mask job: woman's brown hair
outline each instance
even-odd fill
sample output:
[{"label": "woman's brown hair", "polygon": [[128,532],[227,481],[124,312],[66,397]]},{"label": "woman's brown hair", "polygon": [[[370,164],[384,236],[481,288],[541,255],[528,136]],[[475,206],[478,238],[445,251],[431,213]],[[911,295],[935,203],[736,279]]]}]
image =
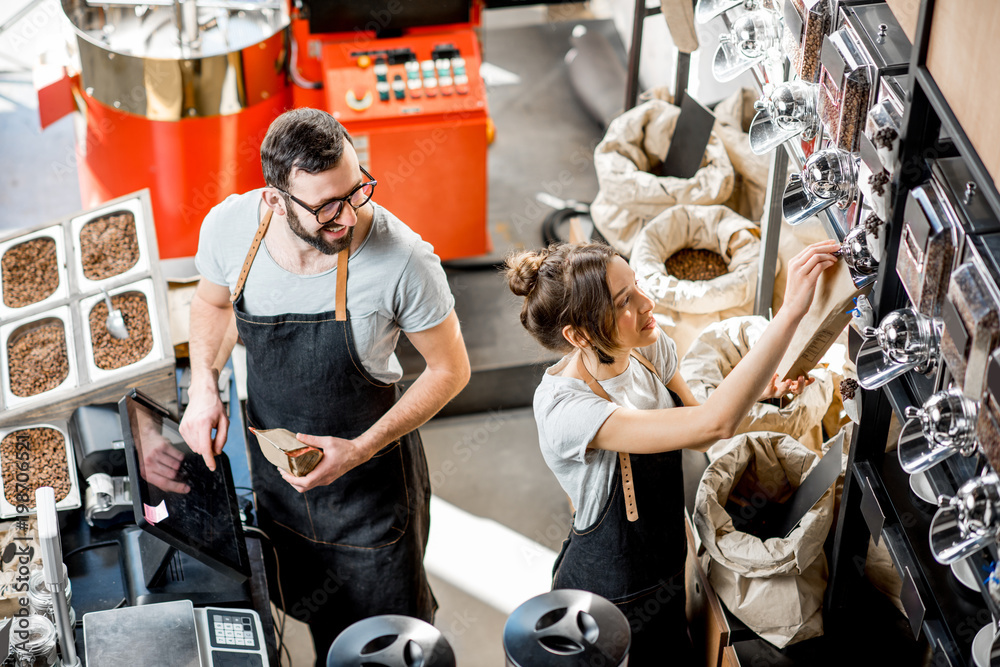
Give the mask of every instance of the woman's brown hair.
[{"label": "woman's brown hair", "polygon": [[520,317],[524,328],[547,349],[568,353],[573,347],[562,334],[567,324],[589,340],[601,363],[613,363],[612,355],[617,349],[617,335],[613,300],[607,282],[607,267],[617,254],[607,245],[596,243],[558,244],[539,251],[527,251],[514,254],[507,258],[504,271],[509,287],[514,294],[525,297]]}]

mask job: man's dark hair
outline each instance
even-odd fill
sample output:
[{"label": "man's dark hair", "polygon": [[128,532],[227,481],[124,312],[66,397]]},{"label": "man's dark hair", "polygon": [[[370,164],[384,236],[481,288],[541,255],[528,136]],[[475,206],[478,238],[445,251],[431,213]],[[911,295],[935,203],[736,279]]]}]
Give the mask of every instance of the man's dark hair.
[{"label": "man's dark hair", "polygon": [[341,123],[325,111],[308,108],[300,108],[285,112],[272,122],[261,145],[261,157],[263,176],[268,185],[285,191],[289,190],[289,180],[292,169],[296,168],[311,174],[320,173],[337,166],[343,154],[345,139],[353,144],[352,139]]}]

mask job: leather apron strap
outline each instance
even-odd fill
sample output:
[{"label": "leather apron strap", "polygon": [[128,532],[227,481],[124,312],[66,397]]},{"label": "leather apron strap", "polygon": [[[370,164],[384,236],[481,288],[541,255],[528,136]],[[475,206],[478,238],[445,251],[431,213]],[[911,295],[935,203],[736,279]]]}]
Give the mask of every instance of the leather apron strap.
[{"label": "leather apron strap", "polygon": [[[239,297],[243,289],[253,262],[268,229],[273,212],[269,208],[261,221],[243,264],[236,284],[230,298],[230,302],[235,302]],[[350,248],[345,248],[338,255],[338,272],[336,288],[336,321],[347,321],[346,303],[347,270]]]},{"label": "leather apron strap", "polygon": [[[627,520],[634,523],[638,518],[638,514],[630,456],[628,452],[618,452]],[[600,397],[610,402],[614,402],[599,383],[588,370],[582,360],[582,355],[578,353],[576,359],[579,373],[591,390]],[[658,378],[656,370],[648,360],[640,354],[633,350],[631,354]]]},{"label": "leather apron strap", "polygon": [[239,297],[243,289],[244,285],[252,264],[267,231],[273,212],[269,207],[260,223],[242,267],[236,284],[230,298],[230,302],[235,302]]}]

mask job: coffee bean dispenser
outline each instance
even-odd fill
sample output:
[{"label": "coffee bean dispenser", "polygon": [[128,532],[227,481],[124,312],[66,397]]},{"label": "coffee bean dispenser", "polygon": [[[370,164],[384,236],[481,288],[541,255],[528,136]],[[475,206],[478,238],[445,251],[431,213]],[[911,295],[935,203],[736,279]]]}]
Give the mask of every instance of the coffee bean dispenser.
[{"label": "coffee bean dispenser", "polygon": [[697,0],[695,7],[695,19],[702,24],[710,22],[714,18],[728,11],[739,7],[748,10],[754,10],[762,8],[767,9],[774,9],[772,0]]},{"label": "coffee bean dispenser", "polygon": [[51,486],[54,490],[57,510],[75,509],[81,507],[81,496],[69,428],[66,421],[53,420],[0,429],[0,519],[10,519],[25,513],[17,511],[19,503],[30,512],[35,512],[35,489],[42,486]]},{"label": "coffee bean dispenser", "polygon": [[799,81],[792,81],[777,85],[770,94],[755,103],[756,115],[751,123],[749,131],[749,141],[751,149],[755,154],[761,155],[796,137],[809,141],[815,138],[820,129],[818,111],[819,89],[818,85]]},{"label": "coffee bean dispenser", "polygon": [[878,388],[910,371],[928,375],[937,371],[941,331],[944,326],[939,319],[927,317],[913,308],[901,308],[887,314],[877,327],[869,327],[862,332],[866,340],[861,344],[856,361],[859,384],[866,389]]},{"label": "coffee bean dispenser", "polygon": [[876,102],[868,112],[864,132],[859,139],[862,145],[869,144],[876,154],[884,169],[891,175],[899,169],[899,145],[905,96],[904,91],[907,76],[899,76],[886,76],[881,78]]},{"label": "coffee bean dispenser", "polygon": [[953,497],[945,498],[930,524],[930,545],[933,556],[940,563],[946,565],[966,557],[979,550],[995,544],[1000,531],[1000,480],[995,472],[989,471],[963,483]]},{"label": "coffee bean dispenser", "polygon": [[781,14],[767,9],[758,9],[743,14],[733,22],[730,32],[720,35],[719,42],[713,61],[712,67],[715,78],[721,82],[732,80],[755,65],[769,58],[780,59],[780,50],[779,46],[782,28]]},{"label": "coffee bean dispenser", "polygon": [[932,180],[911,190],[907,197],[904,212],[904,220],[896,266],[896,271],[913,306],[926,315],[933,316],[938,315],[947,292],[949,279],[964,238],[956,213],[937,179]]},{"label": "coffee bean dispenser", "polygon": [[821,86],[820,113],[826,132],[833,145],[847,151],[854,151],[867,113],[874,74],[873,68],[864,55],[852,32],[844,28],[824,38],[821,56],[821,70],[819,82]]},{"label": "coffee bean dispenser", "polygon": [[858,155],[833,147],[814,152],[806,161],[801,172],[790,176],[782,197],[782,212],[787,222],[792,225],[800,224],[812,216],[834,205],[841,209],[847,209],[857,200]]},{"label": "coffee bean dispenser", "polygon": [[965,396],[957,386],[930,395],[922,407],[907,406],[905,410],[906,421],[901,429],[897,450],[901,467],[909,474],[921,473],[958,452],[969,458],[978,452],[975,436],[975,427],[978,411],[978,402]]},{"label": "coffee bean dispenser", "polygon": [[831,30],[833,10],[830,0],[786,0],[784,7],[784,28],[782,40],[782,47],[791,62],[793,72],[797,73],[803,82],[817,82],[820,69],[820,56],[824,38]]},{"label": "coffee bean dispenser", "polygon": [[1000,304],[995,294],[994,278],[979,263],[970,261],[961,265],[952,273],[946,297],[942,305],[942,319],[944,323],[941,348],[942,357],[956,382],[970,399],[979,400],[984,386],[984,375],[989,355],[1000,342]]},{"label": "coffee bean dispenser", "polygon": [[46,308],[66,298],[70,290],[67,272],[66,243],[63,227],[57,225],[44,228],[0,244],[0,321],[8,321]]},{"label": "coffee bean dispenser", "polygon": [[985,385],[982,395],[976,425],[976,435],[980,446],[994,470],[1000,470],[1000,349],[994,351],[990,354],[985,373]]},{"label": "coffee bean dispenser", "polygon": [[[13,277],[26,276],[46,288],[56,285],[55,291],[34,303],[20,308],[4,307],[0,336],[0,361],[3,367],[0,413],[0,426],[12,426],[44,420],[67,419],[77,406],[88,403],[116,401],[128,387],[139,386],[165,406],[176,406],[176,384],[173,352],[168,328],[166,286],[161,274],[148,190],[108,202],[97,209],[0,239],[0,252],[5,253],[3,291],[14,295],[37,294],[43,290],[18,288]],[[122,310],[130,336],[122,340],[110,338],[105,293],[112,299],[112,310]],[[44,269],[31,272],[31,261]]]}]

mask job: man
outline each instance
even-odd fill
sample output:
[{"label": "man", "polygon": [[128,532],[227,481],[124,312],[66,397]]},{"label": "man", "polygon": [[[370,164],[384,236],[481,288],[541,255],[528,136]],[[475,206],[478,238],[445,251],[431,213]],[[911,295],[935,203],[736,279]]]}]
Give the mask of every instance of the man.
[{"label": "man", "polygon": [[[430,245],[372,199],[376,181],[361,165],[345,129],[328,112],[297,108],[274,120],[260,148],[266,188],[230,197],[210,211],[203,224],[196,263],[202,278],[192,302],[190,346],[192,381],[180,432],[211,469],[226,440],[228,423],[216,389],[216,359],[227,359],[234,337],[226,332],[233,319],[247,351],[247,425],[258,430],[283,427],[325,454],[313,472],[296,478],[268,463],[250,434],[251,471],[262,525],[278,550],[282,599],[287,613],[311,625],[319,665],[324,665],[329,645],[342,629],[361,618],[387,613],[404,614],[432,621],[436,605],[421,564],[428,532],[429,482],[422,444],[416,430],[463,388],[469,379],[469,363],[445,274]],[[403,375],[393,349],[402,330],[426,362],[426,368],[401,397],[394,383]]]}]

